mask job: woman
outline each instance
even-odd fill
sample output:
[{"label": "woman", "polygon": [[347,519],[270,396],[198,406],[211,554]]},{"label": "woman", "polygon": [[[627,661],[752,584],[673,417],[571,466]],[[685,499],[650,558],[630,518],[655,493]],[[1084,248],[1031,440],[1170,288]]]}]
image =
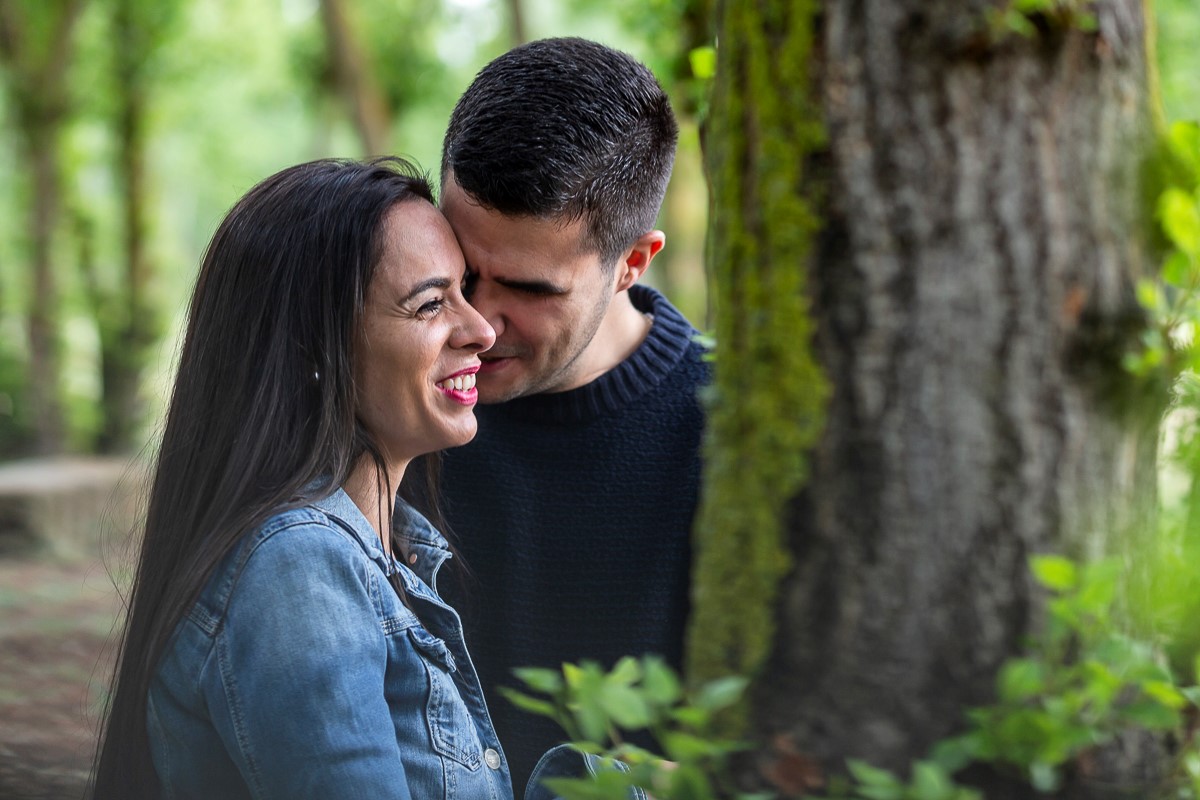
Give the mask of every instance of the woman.
[{"label": "woman", "polygon": [[513,798],[508,772],[461,636],[459,618],[433,591],[435,574],[449,555],[445,540],[409,502],[392,499],[406,470],[420,455],[468,442],[476,431],[474,374],[495,333],[462,297],[465,266],[452,232],[431,201],[429,189],[406,163],[389,159],[366,164],[323,160],[286,169],[257,186],[232,209],[210,243],[196,286],[150,496],[140,559],[93,786],[94,798]]}]

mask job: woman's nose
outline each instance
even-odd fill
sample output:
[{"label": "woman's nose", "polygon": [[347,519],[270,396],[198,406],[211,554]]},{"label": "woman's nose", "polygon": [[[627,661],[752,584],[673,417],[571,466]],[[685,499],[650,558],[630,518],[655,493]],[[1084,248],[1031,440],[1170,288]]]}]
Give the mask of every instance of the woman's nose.
[{"label": "woman's nose", "polygon": [[462,321],[455,331],[455,337],[451,342],[453,347],[473,349],[480,351],[485,351],[491,348],[495,341],[497,335],[491,325],[483,315],[469,304],[464,304]]},{"label": "woman's nose", "polygon": [[484,281],[476,279],[475,284],[471,291],[469,298],[469,303],[484,319],[490,325],[497,336],[503,332],[505,325],[504,317],[500,304],[496,302],[495,293]]}]

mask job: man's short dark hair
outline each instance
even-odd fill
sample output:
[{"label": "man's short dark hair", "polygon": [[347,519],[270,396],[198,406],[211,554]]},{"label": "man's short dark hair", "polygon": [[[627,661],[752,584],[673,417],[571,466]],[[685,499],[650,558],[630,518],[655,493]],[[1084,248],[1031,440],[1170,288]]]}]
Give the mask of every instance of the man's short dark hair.
[{"label": "man's short dark hair", "polygon": [[627,54],[578,37],[539,40],[510,50],[487,65],[463,94],[452,113],[443,144],[441,175],[444,186],[450,172],[461,189],[486,208],[508,215],[571,221],[584,218],[586,226],[584,246],[597,252],[608,267],[643,233],[652,230],[670,178],[678,131],[667,95],[649,69]]}]

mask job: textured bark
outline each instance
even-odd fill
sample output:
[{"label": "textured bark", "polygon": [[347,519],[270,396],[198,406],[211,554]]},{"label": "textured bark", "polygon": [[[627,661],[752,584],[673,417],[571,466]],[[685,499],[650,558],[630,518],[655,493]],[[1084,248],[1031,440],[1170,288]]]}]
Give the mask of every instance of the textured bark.
[{"label": "textured bark", "polygon": [[1149,267],[1140,220],[1139,163],[1149,132],[1143,11],[1139,0],[1097,1],[1099,33],[1046,27],[1035,39],[983,35],[985,0],[826,0],[823,5],[820,87],[829,139],[827,224],[812,276],[818,353],[834,391],[807,490],[792,507],[789,548],[796,568],[782,582],[777,613],[779,636],[757,693],[756,722],[780,752],[761,754],[757,771],[778,774],[777,754],[802,753],[836,770],[846,756],[901,770],[963,724],[963,709],[990,701],[998,665],[1017,651],[1035,623],[1038,598],[1026,562],[1034,552],[1112,553],[1154,489],[1154,426],[1137,423],[1136,407],[1115,398],[1122,381],[1120,355],[1141,321],[1132,292],[1133,278]]}]

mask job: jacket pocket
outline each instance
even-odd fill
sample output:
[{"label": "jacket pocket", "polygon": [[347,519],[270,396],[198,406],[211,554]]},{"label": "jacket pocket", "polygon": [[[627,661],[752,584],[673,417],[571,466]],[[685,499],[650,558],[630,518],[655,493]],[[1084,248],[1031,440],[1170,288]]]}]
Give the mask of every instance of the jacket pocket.
[{"label": "jacket pocket", "polygon": [[441,755],[452,760],[473,771],[482,765],[482,749],[474,723],[455,682],[456,665],[453,656],[445,642],[419,627],[412,627],[407,630],[410,640],[421,657],[427,674],[429,691],[426,709],[426,718],[433,748]]}]

